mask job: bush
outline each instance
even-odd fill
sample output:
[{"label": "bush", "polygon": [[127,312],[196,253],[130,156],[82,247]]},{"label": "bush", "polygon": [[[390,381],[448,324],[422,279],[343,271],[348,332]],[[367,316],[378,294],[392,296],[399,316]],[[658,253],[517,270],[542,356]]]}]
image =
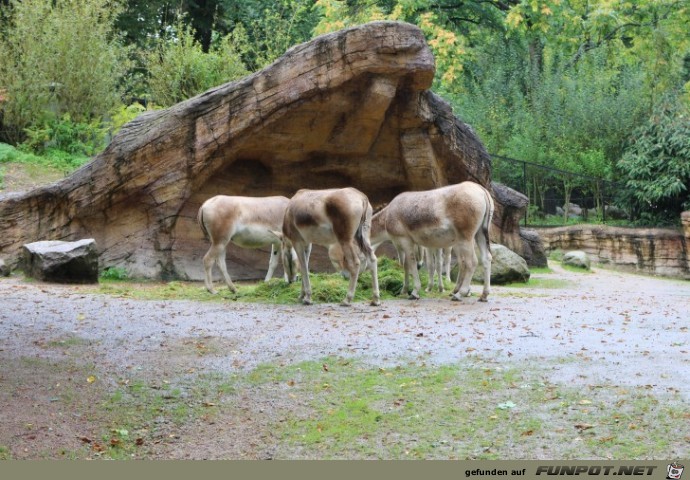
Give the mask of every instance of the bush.
[{"label": "bush", "polygon": [[57,150],[75,155],[86,156],[92,156],[104,147],[105,131],[100,122],[96,121],[90,122],[79,122],[73,121],[69,113],[65,113],[61,118],[44,121],[41,125],[36,125],[25,129],[27,138],[21,146],[35,153],[42,153],[48,150]]},{"label": "bush", "polygon": [[243,76],[248,73],[242,62],[239,54],[236,50],[231,36],[215,38],[208,53],[204,53],[201,45],[195,38],[191,28],[178,22],[170,38],[161,39],[157,48],[145,55],[145,61],[148,66],[151,95],[156,103],[163,106],[169,106],[192,97],[211,88]]},{"label": "bush", "polygon": [[75,122],[87,124],[102,119],[119,100],[118,82],[126,67],[125,51],[114,36],[112,25],[120,10],[119,3],[108,0],[84,0],[77,2],[65,0],[11,0],[5,34],[0,37],[0,85],[6,89],[6,100],[3,104],[3,121],[6,139],[16,144],[24,140],[27,126],[39,130],[44,128],[47,121],[54,121],[68,114]]}]

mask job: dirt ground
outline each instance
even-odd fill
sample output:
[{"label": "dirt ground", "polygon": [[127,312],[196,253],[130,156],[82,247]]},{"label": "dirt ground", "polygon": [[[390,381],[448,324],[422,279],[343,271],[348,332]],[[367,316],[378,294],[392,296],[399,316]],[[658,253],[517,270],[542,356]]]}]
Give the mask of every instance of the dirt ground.
[{"label": "dirt ground", "polygon": [[[96,410],[64,411],[66,394],[80,397],[79,405],[86,405],[134,374],[163,383],[186,374],[246,372],[267,361],[285,364],[334,356],[361,359],[376,365],[393,365],[405,359],[419,359],[430,365],[458,362],[471,355],[516,365],[526,362],[550,364],[549,381],[559,384],[643,386],[651,391],[673,392],[690,401],[690,282],[654,278],[599,269],[590,274],[566,271],[556,266],[554,272],[532,276],[544,279],[543,288],[494,287],[488,303],[478,303],[476,295],[460,303],[434,299],[386,301],[379,308],[360,303],[348,308],[327,304],[309,306],[177,301],[141,301],[93,293],[93,287],[69,286],[27,282],[18,277],[0,278],[0,446],[7,458],[57,458],[97,439]],[[244,406],[221,419],[193,422],[164,441],[148,446],[146,458],[273,458],[270,424],[277,399],[253,397],[237,403]],[[214,355],[196,355],[194,350],[201,345],[214,349]],[[160,425],[161,437],[165,436],[165,425]]]}]

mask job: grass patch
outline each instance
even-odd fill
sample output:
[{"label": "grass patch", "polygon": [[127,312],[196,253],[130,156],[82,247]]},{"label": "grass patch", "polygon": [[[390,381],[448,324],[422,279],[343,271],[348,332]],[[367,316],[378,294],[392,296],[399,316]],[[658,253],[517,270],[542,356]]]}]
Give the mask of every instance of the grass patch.
[{"label": "grass patch", "polygon": [[[248,372],[181,372],[163,377],[103,377],[91,367],[34,360],[20,361],[10,371],[24,374],[13,380],[25,388],[34,383],[41,395],[32,400],[34,409],[42,407],[49,416],[59,404],[60,411],[74,412],[81,422],[83,446],[40,453],[46,458],[149,458],[150,446],[159,445],[159,452],[169,443],[194,442],[198,421],[212,427],[201,435],[218,435],[218,442],[251,444],[252,451],[272,450],[272,459],[465,459],[540,458],[643,459],[676,457],[685,451],[690,433],[690,412],[679,393],[660,393],[644,387],[556,384],[548,380],[554,366],[571,359],[537,360],[500,364],[477,356],[449,365],[428,365],[415,361],[379,366],[356,359],[328,357],[294,364],[265,363]],[[11,439],[0,438],[0,459],[12,458]],[[0,399],[8,402],[14,384],[5,380],[9,388]],[[232,426],[240,426],[245,436],[238,440]]]},{"label": "grass patch", "polygon": [[530,272],[531,275],[544,274],[551,274],[555,272],[549,267],[547,266],[545,267],[531,267],[529,268]]},{"label": "grass patch", "polygon": [[[144,300],[240,301],[245,302],[281,304],[297,304],[302,284],[298,281],[290,284],[281,279],[272,279],[267,282],[234,282],[238,289],[237,293],[232,293],[223,282],[216,282],[217,295],[208,294],[202,282],[171,281],[166,283],[154,282],[141,282],[125,281],[120,272],[107,270],[100,277],[98,292],[123,297]],[[340,303],[346,296],[349,281],[337,273],[311,273],[310,278],[312,289],[312,300],[316,303]],[[383,300],[390,300],[398,298],[403,285],[404,272],[401,266],[394,260],[381,255],[378,265],[378,272],[380,295]],[[354,302],[368,302],[372,298],[371,281],[371,272],[366,272],[359,276]],[[444,280],[446,292],[421,292],[422,297],[433,298],[447,298],[448,293],[455,285]],[[419,274],[423,290],[428,282],[428,273],[423,269]]]},{"label": "grass patch", "polygon": [[566,264],[561,263],[561,267],[565,270],[571,272],[585,274],[590,274],[595,273],[590,269],[584,268]]},{"label": "grass patch", "polygon": [[434,459],[567,458],[665,458],[669,452],[680,452],[690,431],[687,421],[689,414],[678,395],[659,398],[643,388],[629,389],[613,386],[596,386],[585,389],[548,383],[539,367],[485,365],[468,361],[461,364],[432,367],[412,364],[380,369],[342,358],[327,358],[316,362],[305,362],[291,366],[262,365],[248,375],[247,381],[260,391],[268,390],[274,395],[299,399],[310,407],[307,413],[290,413],[272,428],[280,439],[288,459],[297,451],[309,458],[339,459]]},{"label": "grass patch", "polygon": [[544,278],[531,276],[527,283],[523,283],[519,282],[505,285],[512,288],[517,288],[528,289],[532,288],[543,289],[565,289],[573,287],[573,282],[560,278]]},{"label": "grass patch", "polygon": [[74,347],[88,344],[88,341],[86,339],[75,336],[69,336],[57,340],[53,340],[49,341],[46,345],[53,348],[62,348],[67,349],[71,347]]},{"label": "grass patch", "polygon": [[207,420],[212,419],[217,413],[225,398],[235,392],[235,381],[231,375],[203,374],[202,375],[179,378],[174,381],[131,379],[121,380],[118,387],[104,400],[100,407],[103,414],[108,420],[100,439],[93,448],[97,455],[115,459],[122,459],[136,457],[142,454],[140,446],[156,443],[163,443],[179,438],[178,432],[186,424],[203,416]]},{"label": "grass patch", "polygon": [[0,460],[11,460],[12,456],[8,448],[4,446],[0,446]]},{"label": "grass patch", "polygon": [[47,167],[53,169],[58,169],[66,173],[73,171],[90,160],[89,156],[74,154],[54,149],[47,149],[44,154],[39,155],[19,149],[7,144],[0,143],[0,164],[5,163],[18,163],[22,164]]}]

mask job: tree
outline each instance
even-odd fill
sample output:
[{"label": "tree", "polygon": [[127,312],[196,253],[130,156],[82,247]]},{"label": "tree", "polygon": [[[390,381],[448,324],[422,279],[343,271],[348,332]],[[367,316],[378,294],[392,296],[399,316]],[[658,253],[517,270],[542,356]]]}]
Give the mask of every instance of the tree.
[{"label": "tree", "polygon": [[89,122],[102,119],[119,99],[118,81],[125,68],[124,50],[113,29],[114,21],[121,8],[111,0],[85,0],[78,2],[63,0],[11,0],[5,33],[0,39],[0,83],[6,90],[6,100],[3,104],[6,139],[16,143],[22,139],[24,128],[67,115],[76,122]]},{"label": "tree", "polygon": [[680,211],[690,208],[690,110],[679,102],[677,97],[667,97],[656,109],[645,125],[641,126],[635,131],[619,165],[619,169],[625,180],[626,190],[623,195],[633,208],[637,217],[646,221],[678,223]]}]

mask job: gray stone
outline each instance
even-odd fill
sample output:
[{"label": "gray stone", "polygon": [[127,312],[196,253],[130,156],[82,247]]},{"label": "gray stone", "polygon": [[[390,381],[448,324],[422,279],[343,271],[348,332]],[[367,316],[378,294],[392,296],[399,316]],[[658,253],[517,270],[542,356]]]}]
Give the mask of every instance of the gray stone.
[{"label": "gray stone", "polygon": [[[582,213],[582,209],[579,205],[572,203],[567,204],[569,216],[573,215],[576,216],[581,216],[583,212]],[[562,209],[565,210],[566,206],[565,204]]]},{"label": "gray stone", "polygon": [[73,242],[59,241],[41,241],[23,245],[23,266],[25,274],[30,277],[43,281],[63,283],[98,283],[98,256],[95,239],[85,239]]},{"label": "gray stone", "polygon": [[11,271],[11,269],[5,262],[1,257],[0,260],[0,276],[2,276],[6,277],[10,275]]},{"label": "gray stone", "polygon": [[586,252],[577,250],[579,251],[570,251],[564,254],[562,262],[565,265],[588,270],[590,269],[590,260]]},{"label": "gray stone", "polygon": [[538,231],[532,229],[520,228],[520,236],[523,242],[523,248],[520,254],[526,261],[528,266],[535,267],[548,267],[547,258],[544,246]]},{"label": "gray stone", "polygon": [[[518,282],[527,283],[530,277],[530,272],[526,261],[519,255],[503,245],[491,243],[492,258],[491,271],[491,284],[504,284]],[[481,282],[483,277],[483,269],[480,263],[477,268],[473,277],[474,282]]]},{"label": "gray stone", "polygon": [[628,218],[627,212],[621,208],[613,205],[605,205],[605,210],[606,220],[623,220]]}]

